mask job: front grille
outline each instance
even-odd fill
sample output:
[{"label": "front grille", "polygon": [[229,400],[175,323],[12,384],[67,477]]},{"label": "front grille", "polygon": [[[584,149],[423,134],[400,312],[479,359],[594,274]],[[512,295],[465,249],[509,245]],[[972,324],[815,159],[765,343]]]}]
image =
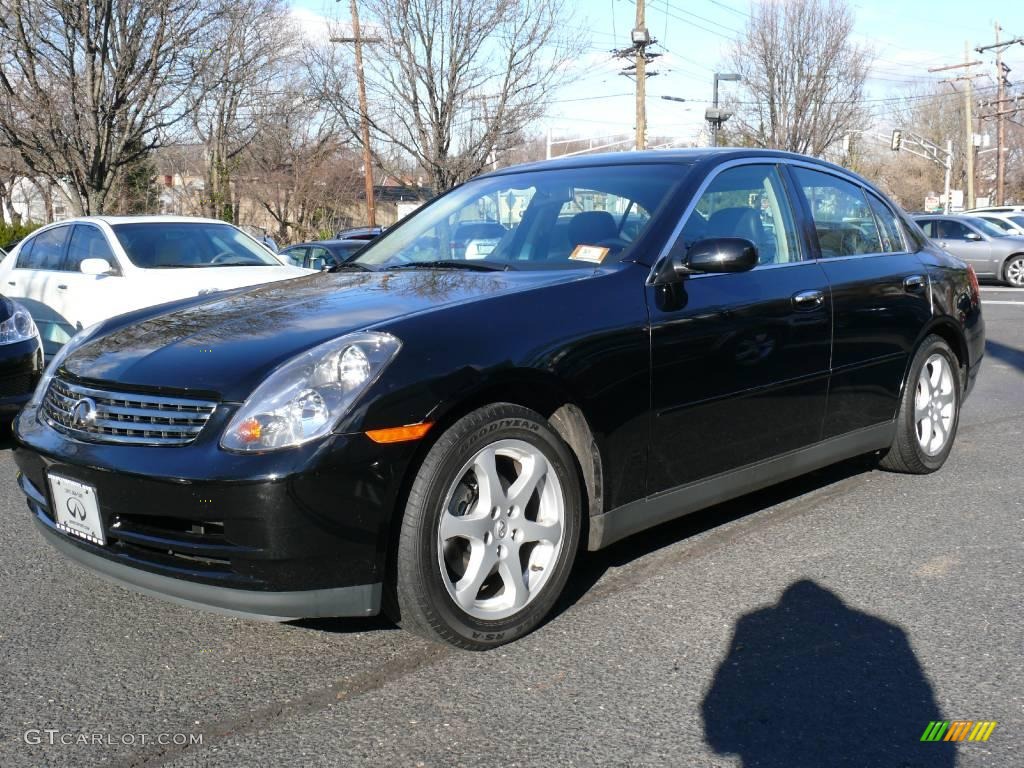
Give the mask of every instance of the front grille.
[{"label": "front grille", "polygon": [[[216,407],[216,402],[135,393],[119,392],[83,386],[55,377],[48,387],[41,411],[43,418],[50,426],[75,438],[91,442],[145,445],[185,445],[191,443],[198,435]],[[88,413],[93,414],[86,419],[80,418]]]}]

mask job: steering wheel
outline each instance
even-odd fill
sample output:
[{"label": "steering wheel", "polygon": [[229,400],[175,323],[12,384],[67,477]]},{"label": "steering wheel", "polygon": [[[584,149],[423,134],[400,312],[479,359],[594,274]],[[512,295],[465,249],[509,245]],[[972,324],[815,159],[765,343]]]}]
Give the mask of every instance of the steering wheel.
[{"label": "steering wheel", "polygon": [[222,251],[214,256],[210,261],[210,265],[225,264],[230,259],[237,259],[239,255],[229,251]]}]

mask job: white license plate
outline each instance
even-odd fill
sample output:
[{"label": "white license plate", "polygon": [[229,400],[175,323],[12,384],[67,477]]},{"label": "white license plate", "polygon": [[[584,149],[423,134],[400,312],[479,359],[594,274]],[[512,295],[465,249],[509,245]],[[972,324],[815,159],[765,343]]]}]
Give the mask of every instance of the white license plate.
[{"label": "white license plate", "polygon": [[95,488],[78,481],[56,475],[48,475],[57,529],[71,535],[81,538],[96,544],[105,545],[106,541],[99,511],[99,507]]}]

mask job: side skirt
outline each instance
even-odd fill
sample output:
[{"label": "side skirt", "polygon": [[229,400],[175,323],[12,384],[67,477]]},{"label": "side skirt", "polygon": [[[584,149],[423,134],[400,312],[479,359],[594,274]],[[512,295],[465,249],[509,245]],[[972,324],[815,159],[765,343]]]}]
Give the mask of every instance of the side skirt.
[{"label": "side skirt", "polygon": [[814,445],[687,484],[665,492],[626,504],[590,519],[588,550],[595,551],[640,531],[696,511],[792,478],[848,458],[889,447],[895,437],[896,421],[869,427],[822,441]]}]

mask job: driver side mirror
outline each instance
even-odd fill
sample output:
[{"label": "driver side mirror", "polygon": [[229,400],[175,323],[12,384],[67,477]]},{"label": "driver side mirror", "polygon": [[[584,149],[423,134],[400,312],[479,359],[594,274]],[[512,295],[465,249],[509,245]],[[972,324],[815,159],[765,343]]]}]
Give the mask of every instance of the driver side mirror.
[{"label": "driver side mirror", "polygon": [[103,258],[86,258],[81,261],[79,268],[80,272],[87,275],[102,275],[111,274],[113,270],[109,262]]},{"label": "driver side mirror", "polygon": [[700,240],[690,247],[685,254],[674,255],[671,260],[673,273],[680,277],[695,273],[731,273],[748,271],[758,264],[758,254],[756,246],[750,241],[742,238],[725,237]]},{"label": "driver side mirror", "polygon": [[965,234],[965,240],[970,241],[976,242],[982,240],[982,235],[972,231]]}]

